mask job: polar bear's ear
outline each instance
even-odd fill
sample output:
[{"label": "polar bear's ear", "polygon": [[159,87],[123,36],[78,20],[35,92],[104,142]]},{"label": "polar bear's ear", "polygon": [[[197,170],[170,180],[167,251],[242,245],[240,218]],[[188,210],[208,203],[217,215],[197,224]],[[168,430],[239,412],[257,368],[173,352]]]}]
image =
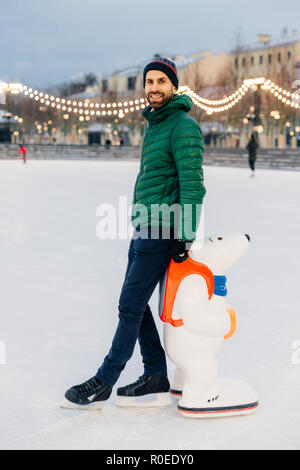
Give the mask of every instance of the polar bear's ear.
[{"label": "polar bear's ear", "polygon": [[205,239],[200,239],[202,240],[197,240],[192,243],[191,250],[198,252],[202,250],[205,245],[206,242],[207,244],[207,240]]}]

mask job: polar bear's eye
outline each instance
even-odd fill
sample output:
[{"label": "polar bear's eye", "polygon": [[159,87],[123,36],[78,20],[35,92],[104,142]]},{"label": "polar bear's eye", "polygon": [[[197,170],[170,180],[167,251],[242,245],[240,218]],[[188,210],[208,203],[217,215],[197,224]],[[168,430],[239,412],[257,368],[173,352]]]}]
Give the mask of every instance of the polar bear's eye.
[{"label": "polar bear's eye", "polygon": [[218,241],[219,239],[220,241],[224,239],[222,237],[218,237]]},{"label": "polar bear's eye", "polygon": [[209,239],[209,241],[213,242],[213,240],[210,236]]}]

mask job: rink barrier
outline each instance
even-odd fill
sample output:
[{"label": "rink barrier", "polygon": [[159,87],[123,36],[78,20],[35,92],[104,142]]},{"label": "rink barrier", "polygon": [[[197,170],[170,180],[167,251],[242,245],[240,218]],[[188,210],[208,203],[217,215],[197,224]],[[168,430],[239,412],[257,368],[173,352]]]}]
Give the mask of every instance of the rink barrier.
[{"label": "rink barrier", "polygon": [[[74,145],[27,145],[27,159],[55,160],[138,160],[140,156],[140,147],[111,147],[109,150],[102,146]],[[257,168],[295,170],[300,172],[300,149],[290,150],[292,149],[260,149],[256,164]],[[242,149],[213,149],[209,147],[205,147],[204,160],[204,165],[247,168],[248,166],[248,154]],[[0,159],[7,159],[16,160],[21,158],[17,154],[19,147],[18,145],[6,145],[0,144]]]}]

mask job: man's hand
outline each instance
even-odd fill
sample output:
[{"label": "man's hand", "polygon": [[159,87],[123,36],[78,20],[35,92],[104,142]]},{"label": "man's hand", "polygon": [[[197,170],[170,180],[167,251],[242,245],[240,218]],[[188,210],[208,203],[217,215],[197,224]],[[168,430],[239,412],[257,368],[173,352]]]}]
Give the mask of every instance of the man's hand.
[{"label": "man's hand", "polygon": [[188,258],[188,253],[190,249],[193,242],[189,241],[177,240],[172,247],[170,251],[171,257],[176,263],[180,263],[184,261]]}]

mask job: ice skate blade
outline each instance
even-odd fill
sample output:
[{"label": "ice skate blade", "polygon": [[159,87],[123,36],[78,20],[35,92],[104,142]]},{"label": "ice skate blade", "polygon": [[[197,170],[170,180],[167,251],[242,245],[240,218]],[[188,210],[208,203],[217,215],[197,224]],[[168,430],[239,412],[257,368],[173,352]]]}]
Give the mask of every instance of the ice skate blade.
[{"label": "ice skate blade", "polygon": [[258,407],[259,403],[255,402],[250,404],[242,405],[238,405],[230,407],[223,406],[212,408],[185,408],[178,405],[178,409],[181,415],[187,418],[203,418],[201,419],[210,418],[217,418],[237,416],[243,415],[247,415],[255,412]]},{"label": "ice skate blade", "polygon": [[172,401],[169,392],[164,393],[150,394],[139,397],[117,396],[116,403],[117,406],[127,408],[137,408],[166,407],[170,406],[172,403]]},{"label": "ice skate blade", "polygon": [[79,410],[92,411],[102,410],[105,405],[105,402],[96,402],[85,405],[80,405],[73,403],[66,399],[60,404],[60,407],[63,409]]}]

